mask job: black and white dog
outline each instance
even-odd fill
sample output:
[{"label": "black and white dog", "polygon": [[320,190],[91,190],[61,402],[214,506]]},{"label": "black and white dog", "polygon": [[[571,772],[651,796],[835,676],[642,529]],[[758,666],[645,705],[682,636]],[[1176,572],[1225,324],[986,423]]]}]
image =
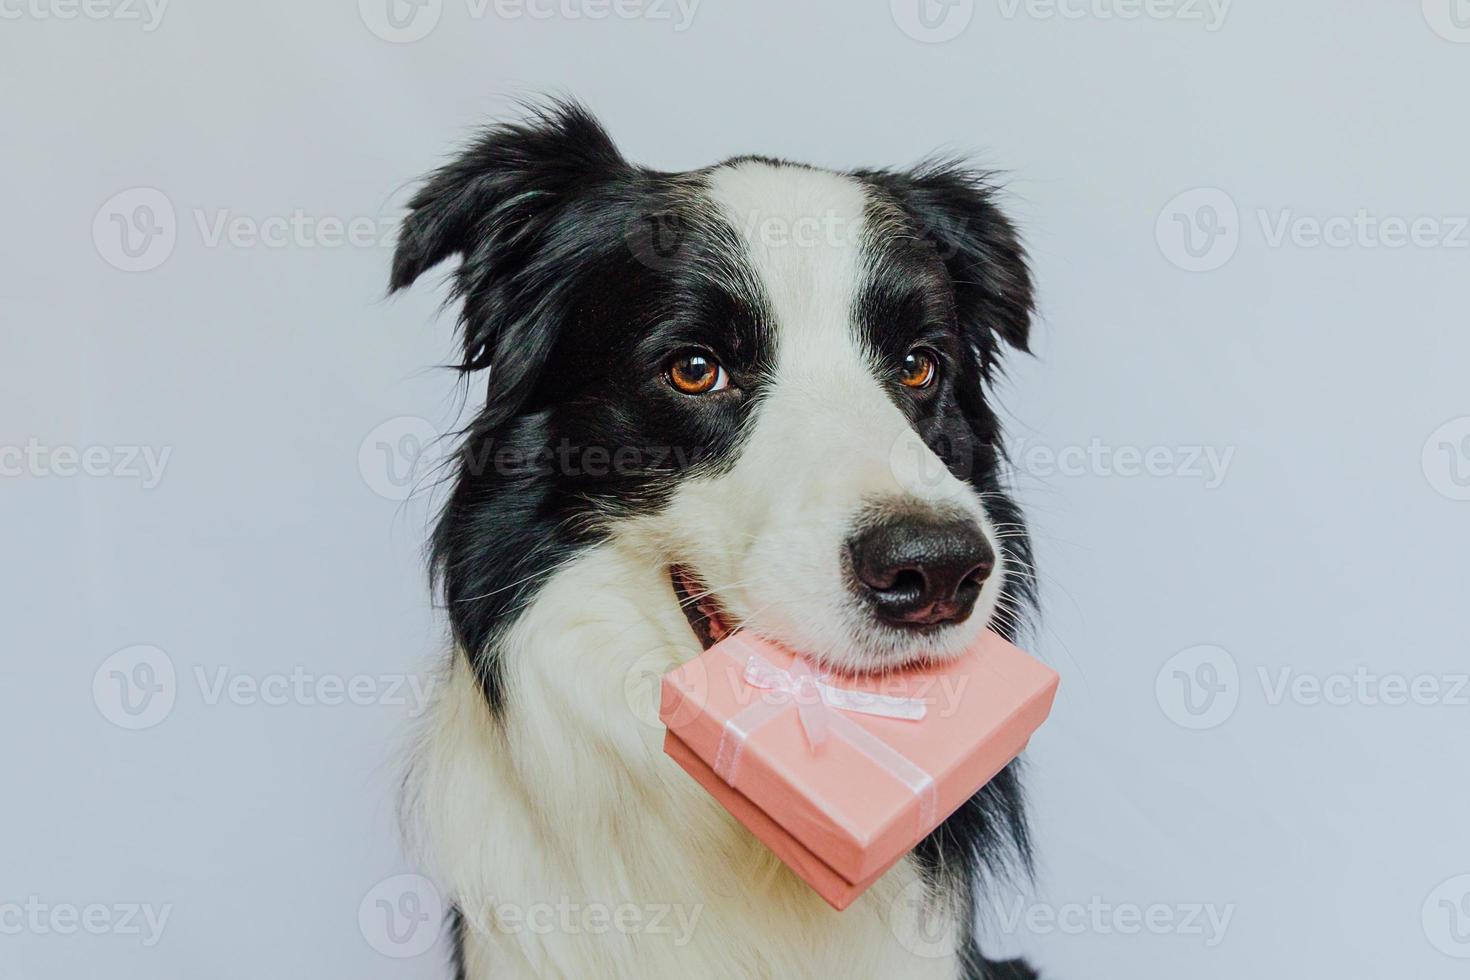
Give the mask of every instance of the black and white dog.
[{"label": "black and white dog", "polygon": [[988,625],[1009,636],[1031,600],[1028,540],[1018,510],[1001,486],[1002,448],[988,392],[1003,348],[1026,348],[1033,294],[1022,248],[985,178],[956,166],[841,173],[752,156],[681,174],[630,165],[584,109],[560,102],[484,133],[418,190],[401,230],[390,281],[396,291],[452,256],[466,372],[484,372],[488,395],[454,459],[453,485],[433,537],[434,563],[457,642],[449,677],[429,715],[410,778],[411,825],[451,903],[459,978],[1033,978],[1024,964],[986,962],[972,937],[976,889],[1013,857],[1029,860],[1016,767],[1001,773],[845,912],[832,911],[661,751],[656,678],[728,631],[747,628],[838,669],[872,671],[958,654]]}]

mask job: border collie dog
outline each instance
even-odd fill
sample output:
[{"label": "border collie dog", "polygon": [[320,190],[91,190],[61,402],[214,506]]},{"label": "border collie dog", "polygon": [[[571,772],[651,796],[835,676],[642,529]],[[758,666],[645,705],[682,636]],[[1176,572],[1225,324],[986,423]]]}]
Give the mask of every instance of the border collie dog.
[{"label": "border collie dog", "polygon": [[1025,964],[986,961],[973,937],[977,890],[1029,858],[1016,766],[1003,771],[843,913],[831,909],[662,752],[657,678],[730,631],[748,629],[838,671],[879,671],[959,655],[989,626],[1009,637],[1032,602],[1029,545],[1019,511],[1001,486],[1002,448],[990,391],[1004,349],[1026,349],[1033,302],[1025,255],[985,176],[945,162],[913,170],[836,172],[751,155],[681,174],[631,165],[584,108],[557,101],[482,133],[416,191],[402,226],[390,278],[396,291],[449,258],[466,374],[482,372],[487,396],[450,461],[452,482],[431,545],[456,648],[416,749],[406,801],[412,836],[450,903],[456,973],[467,980],[709,978],[1031,978]]}]

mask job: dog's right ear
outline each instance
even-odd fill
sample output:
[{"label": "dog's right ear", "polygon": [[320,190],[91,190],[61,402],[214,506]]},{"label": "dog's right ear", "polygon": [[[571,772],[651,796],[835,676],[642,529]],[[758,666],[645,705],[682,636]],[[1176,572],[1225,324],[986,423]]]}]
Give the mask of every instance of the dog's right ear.
[{"label": "dog's right ear", "polygon": [[572,311],[578,266],[584,267],[608,244],[597,200],[599,189],[633,172],[600,124],[580,104],[555,101],[521,122],[494,126],[479,135],[457,158],[431,175],[411,201],[397,241],[391,274],[390,294],[413,283],[421,274],[453,255],[462,259],[453,276],[453,297],[461,303],[459,322],[463,353],[458,369],[468,372],[490,367],[492,400],[509,413],[528,396],[555,342],[559,325]]}]

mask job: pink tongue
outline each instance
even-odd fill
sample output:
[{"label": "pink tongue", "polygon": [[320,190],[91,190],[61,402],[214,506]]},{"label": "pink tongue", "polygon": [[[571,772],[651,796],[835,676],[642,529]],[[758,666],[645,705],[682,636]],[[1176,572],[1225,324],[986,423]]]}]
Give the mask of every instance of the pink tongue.
[{"label": "pink tongue", "polygon": [[716,642],[725,638],[727,631],[717,604],[705,599],[697,603],[696,607],[705,619],[712,636]]},{"label": "pink tongue", "polygon": [[722,616],[722,611],[717,601],[700,582],[696,580],[681,567],[676,573],[679,580],[679,585],[686,596],[701,596],[694,603],[694,609],[708,631],[712,642],[717,642],[725,638],[728,632]]}]

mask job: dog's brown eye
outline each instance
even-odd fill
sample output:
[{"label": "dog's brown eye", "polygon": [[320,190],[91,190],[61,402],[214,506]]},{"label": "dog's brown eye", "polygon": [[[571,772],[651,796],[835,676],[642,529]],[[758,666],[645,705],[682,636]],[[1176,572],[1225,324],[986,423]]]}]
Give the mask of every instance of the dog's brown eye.
[{"label": "dog's brown eye", "polygon": [[728,378],[722,366],[707,352],[695,350],[680,352],[671,359],[666,370],[667,379],[676,390],[686,395],[699,395],[721,390],[729,386]]},{"label": "dog's brown eye", "polygon": [[906,356],[900,369],[899,376],[901,383],[909,388],[920,389],[930,386],[938,375],[938,357],[928,348],[918,347],[910,351]]}]

